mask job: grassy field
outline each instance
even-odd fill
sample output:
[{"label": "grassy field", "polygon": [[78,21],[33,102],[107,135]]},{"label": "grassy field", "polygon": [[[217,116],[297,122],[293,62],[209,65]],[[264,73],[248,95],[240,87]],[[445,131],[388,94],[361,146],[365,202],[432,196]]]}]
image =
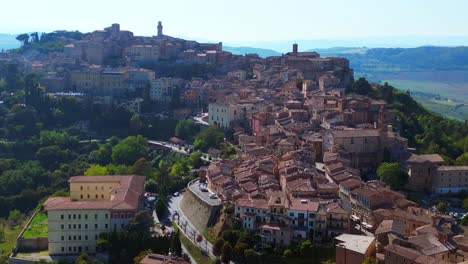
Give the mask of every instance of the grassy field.
[{"label": "grassy field", "polygon": [[48,235],[48,219],[47,214],[43,213],[37,213],[26,230],[23,235],[24,238],[28,238],[47,237]]},{"label": "grassy field", "polygon": [[443,82],[431,81],[410,80],[406,80],[388,79],[381,82],[387,82],[393,86],[403,90],[407,90],[428,93],[432,94],[437,95],[451,99],[459,100],[461,102],[468,102],[468,83]]},{"label": "grassy field", "polygon": [[181,232],[180,233],[180,238],[181,242],[189,252],[190,255],[194,258],[196,262],[200,264],[211,263],[211,257],[207,256],[194,244]]},{"label": "grassy field", "polygon": [[431,81],[409,80],[401,80],[389,79],[381,82],[387,82],[393,86],[403,90],[408,90],[412,92],[412,96],[428,110],[439,113],[450,118],[461,120],[468,120],[468,83],[456,83]]},{"label": "grassy field", "polygon": [[17,236],[18,236],[21,231],[23,224],[14,227],[10,227],[5,221],[0,221],[0,228],[4,228],[5,237],[4,241],[0,241],[0,256],[1,258],[6,257],[10,254],[16,243]]}]

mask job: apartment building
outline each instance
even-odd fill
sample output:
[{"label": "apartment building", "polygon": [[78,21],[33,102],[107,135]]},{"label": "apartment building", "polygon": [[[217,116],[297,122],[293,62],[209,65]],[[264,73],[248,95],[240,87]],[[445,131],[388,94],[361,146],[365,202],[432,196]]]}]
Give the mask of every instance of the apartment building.
[{"label": "apartment building", "polygon": [[468,166],[442,166],[438,167],[434,176],[432,180],[432,189],[433,193],[440,194],[448,193],[452,192],[454,193],[462,191],[468,191]]},{"label": "apartment building", "polygon": [[144,176],[81,176],[71,177],[69,181],[70,189],[70,197],[54,197],[47,199],[43,206],[48,215],[48,249],[50,255],[90,253],[96,253],[96,244],[100,234],[122,229],[128,225],[130,220],[136,213],[142,209],[142,203],[144,188]]}]

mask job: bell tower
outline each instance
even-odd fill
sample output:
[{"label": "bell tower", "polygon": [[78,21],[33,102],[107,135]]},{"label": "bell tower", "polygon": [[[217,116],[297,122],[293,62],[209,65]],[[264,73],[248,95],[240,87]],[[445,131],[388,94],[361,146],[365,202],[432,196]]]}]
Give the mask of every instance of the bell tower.
[{"label": "bell tower", "polygon": [[158,32],[157,36],[163,36],[163,28],[162,23],[160,20],[158,23],[157,30]]}]

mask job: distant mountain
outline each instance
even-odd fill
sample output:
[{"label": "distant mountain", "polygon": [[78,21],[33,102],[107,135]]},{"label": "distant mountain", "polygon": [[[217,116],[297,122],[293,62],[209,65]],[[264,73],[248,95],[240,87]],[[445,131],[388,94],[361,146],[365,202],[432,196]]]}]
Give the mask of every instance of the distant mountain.
[{"label": "distant mountain", "polygon": [[451,71],[468,71],[468,47],[443,47],[425,46],[427,47],[409,48],[374,48],[370,49],[364,48],[342,48],[320,49],[311,49],[318,52],[323,56],[337,56],[344,57],[350,60],[351,65],[355,70],[360,71],[372,72],[377,71],[413,71],[428,70]]},{"label": "distant mountain", "polygon": [[237,47],[223,46],[223,50],[239,55],[252,54],[254,53],[259,55],[259,56],[264,58],[270,56],[278,56],[282,54],[278,52],[270,49],[257,48],[251,47]]},{"label": "distant mountain", "polygon": [[4,50],[16,48],[20,46],[20,42],[16,40],[16,35],[5,34],[1,34],[0,32],[0,50],[4,49]]},{"label": "distant mountain", "polygon": [[298,43],[300,51],[315,49],[327,49],[333,47],[356,47],[379,48],[412,48],[424,46],[443,46],[447,47],[464,46],[468,46],[468,36],[390,36],[388,37],[365,37],[353,38],[331,39],[303,39],[289,40],[269,41],[247,42],[233,42],[225,43],[226,45],[234,47],[238,46],[253,47],[260,47],[273,50],[284,53],[291,51],[293,43]]}]

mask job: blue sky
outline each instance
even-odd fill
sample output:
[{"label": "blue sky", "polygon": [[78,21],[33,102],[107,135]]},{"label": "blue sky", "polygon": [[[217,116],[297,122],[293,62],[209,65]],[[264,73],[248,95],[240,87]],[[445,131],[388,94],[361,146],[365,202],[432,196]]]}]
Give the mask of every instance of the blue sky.
[{"label": "blue sky", "polygon": [[201,40],[218,40],[232,43],[286,40],[317,39],[376,38],[394,36],[468,36],[468,1],[462,0],[297,0],[282,1],[276,0],[140,0],[82,0],[78,1],[58,0],[38,0],[8,1],[3,0],[0,9],[0,32],[14,34],[26,31],[50,31],[58,29],[75,30],[86,32],[103,28],[114,22],[121,23],[121,28],[132,31],[138,35],[155,35],[157,20],[163,21],[165,34]]}]

